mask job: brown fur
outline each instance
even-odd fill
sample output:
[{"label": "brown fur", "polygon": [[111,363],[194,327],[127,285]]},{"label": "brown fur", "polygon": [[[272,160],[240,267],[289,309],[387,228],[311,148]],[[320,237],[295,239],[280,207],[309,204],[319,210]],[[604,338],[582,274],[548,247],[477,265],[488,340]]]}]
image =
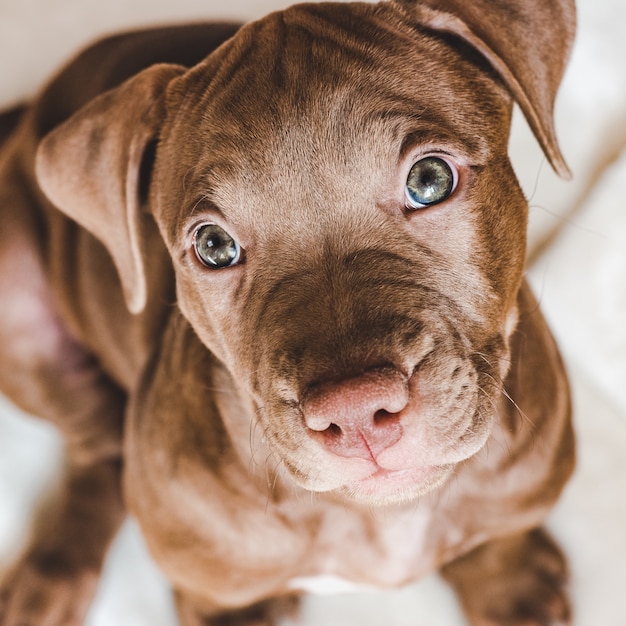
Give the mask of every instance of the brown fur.
[{"label": "brown fur", "polygon": [[[568,3],[399,1],[386,3],[300,5],[241,28],[229,25],[183,27],[117,36],[88,49],[56,77],[24,113],[0,151],[0,388],[22,408],[55,422],[67,438],[69,467],[65,490],[52,517],[4,580],[0,594],[0,626],[81,624],[108,544],[128,508],[139,521],[151,551],[175,589],[182,624],[275,624],[279,614],[291,610],[303,576],[333,575],[366,585],[397,587],[439,567],[457,591],[472,625],[546,624],[569,618],[565,560],[539,527],[572,471],[574,452],[567,381],[556,347],[523,278],[527,205],[506,155],[512,103],[518,102],[554,168],[568,174],[554,137],[552,107],[574,33],[574,10]],[[459,174],[450,198],[426,209],[406,210],[403,186],[413,162],[432,154],[446,157]],[[207,269],[194,254],[194,233],[205,223],[217,223],[242,245],[241,263],[224,269]]]}]

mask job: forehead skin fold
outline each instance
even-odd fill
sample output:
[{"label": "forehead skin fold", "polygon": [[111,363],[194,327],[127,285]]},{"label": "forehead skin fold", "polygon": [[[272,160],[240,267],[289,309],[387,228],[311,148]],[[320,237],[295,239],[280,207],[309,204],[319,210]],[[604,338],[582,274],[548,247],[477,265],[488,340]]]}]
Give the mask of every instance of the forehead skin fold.
[{"label": "forehead skin fold", "polygon": [[[204,196],[221,208],[251,206],[270,197],[278,204],[319,201],[358,190],[332,189],[333,180],[344,180],[352,172],[362,172],[369,186],[376,186],[376,172],[384,178],[386,169],[396,164],[407,138],[434,146],[453,144],[466,155],[470,163],[481,164],[495,147],[506,151],[500,126],[509,122],[510,98],[491,77],[448,42],[404,21],[402,15],[390,4],[323,4],[296,6],[244,27],[234,38],[175,83],[169,93],[170,123],[164,131],[164,161],[169,163],[166,188],[179,196],[174,208],[165,200],[161,209],[187,211]],[[167,137],[187,136],[183,151],[167,155]],[[238,215],[238,219],[253,220],[255,215]],[[182,180],[185,202],[180,204]],[[363,195],[371,194],[372,189],[362,189]]]}]

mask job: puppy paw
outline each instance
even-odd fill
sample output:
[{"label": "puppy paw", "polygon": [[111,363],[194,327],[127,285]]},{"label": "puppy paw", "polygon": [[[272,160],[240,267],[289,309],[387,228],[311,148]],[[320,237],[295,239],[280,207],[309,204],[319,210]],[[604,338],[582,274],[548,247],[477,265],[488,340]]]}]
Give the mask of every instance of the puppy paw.
[{"label": "puppy paw", "polygon": [[182,595],[176,593],[176,602],[180,621],[182,626],[277,626],[286,618],[295,619],[300,605],[300,598],[295,595],[269,599],[246,608],[230,612],[219,612],[208,615],[195,610],[190,602]]},{"label": "puppy paw", "polygon": [[52,555],[44,557],[27,554],[3,576],[0,582],[0,626],[81,626],[95,592],[98,579],[97,569],[78,570],[68,566]]},{"label": "puppy paw", "polygon": [[543,530],[537,529],[521,536],[489,542],[445,567],[441,572],[455,589],[464,608],[467,618],[472,626],[565,626],[571,624],[571,607],[566,587],[568,578],[566,561],[558,547]]}]

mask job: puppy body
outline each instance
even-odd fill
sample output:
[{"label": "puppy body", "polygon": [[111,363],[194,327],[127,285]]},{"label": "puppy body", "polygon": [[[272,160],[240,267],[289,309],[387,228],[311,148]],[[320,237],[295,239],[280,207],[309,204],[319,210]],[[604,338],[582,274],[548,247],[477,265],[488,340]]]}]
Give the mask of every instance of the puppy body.
[{"label": "puppy body", "polygon": [[[296,489],[256,430],[250,432],[245,421],[254,409],[239,400],[241,393],[226,370],[194,341],[194,333],[185,321],[175,316],[164,338],[164,357],[137,399],[150,419],[133,412],[127,449],[127,493],[134,515],[146,522],[142,529],[152,551],[175,586],[219,605],[240,606],[306,586],[302,579],[328,574],[365,587],[390,588],[408,583],[494,537],[506,537],[540,525],[560,492],[561,482],[571,471],[573,442],[569,424],[562,420],[545,420],[538,429],[518,415],[535,407],[525,403],[518,409],[504,398],[499,407],[503,420],[495,426],[484,449],[458,469],[446,485],[414,502],[378,508],[349,502],[334,493],[311,495]],[[524,307],[533,307],[533,312],[525,315],[524,333],[533,331],[530,343],[517,338],[529,369],[520,373],[520,385],[550,384],[552,405],[541,409],[565,415],[568,409],[566,382],[551,367],[560,365],[557,354],[530,295],[526,291],[522,297]],[[181,396],[193,398],[181,412],[183,423],[171,426],[171,406],[163,401]],[[188,371],[183,388],[173,372]]]},{"label": "puppy body", "polygon": [[[567,383],[556,347],[522,278],[527,207],[506,155],[513,94],[556,169],[564,169],[552,131],[551,106],[571,39],[572,11],[569,3],[531,11],[557,11],[563,44],[549,64],[530,57],[524,69],[495,26],[502,14],[479,24],[463,7],[408,3],[301,5],[242,28],[227,25],[158,31],[110,39],[84,53],[47,88],[3,147],[1,166],[0,288],[3,294],[1,388],[21,406],[58,424],[68,439],[68,488],[54,518],[5,581],[0,624],[44,623],[50,613],[64,616],[58,624],[80,623],[102,556],[123,515],[120,474],[123,459],[125,504],[139,521],[149,546],[176,590],[182,623],[218,624],[226,611],[234,624],[273,623],[284,599],[316,576],[332,576],[368,586],[396,587],[439,567],[457,590],[472,624],[567,619],[563,561],[557,548],[538,529],[572,470],[573,450]],[[434,157],[451,171],[450,196],[430,207],[407,206],[406,181],[415,163]],[[207,225],[220,235],[209,244],[223,247],[237,262],[212,270],[198,253],[198,237]],[[108,63],[73,92],[70,87],[102,58]],[[33,592],[49,599],[33,604]]]}]

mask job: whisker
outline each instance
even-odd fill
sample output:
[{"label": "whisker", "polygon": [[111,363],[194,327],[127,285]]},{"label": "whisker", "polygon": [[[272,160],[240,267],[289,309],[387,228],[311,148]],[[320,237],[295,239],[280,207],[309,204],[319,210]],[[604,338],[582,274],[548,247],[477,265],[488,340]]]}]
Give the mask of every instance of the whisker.
[{"label": "whisker", "polygon": [[518,404],[512,397],[506,389],[501,381],[497,381],[494,377],[484,372],[483,374],[492,380],[494,384],[499,390],[502,394],[515,408],[518,413],[530,426],[535,427],[535,423],[533,421],[521,408]]},{"label": "whisker", "polygon": [[250,472],[252,471],[254,466],[259,466],[256,459],[256,452],[254,444],[256,437],[255,437],[257,429],[259,426],[259,421],[256,417],[255,419],[251,420],[249,431],[249,446],[251,454],[249,465]]},{"label": "whisker", "polygon": [[[491,370],[495,369],[491,361],[489,356],[483,353],[479,352],[475,352],[474,355],[479,357],[488,365]],[[512,360],[503,356],[498,356],[497,358],[499,362],[505,363],[510,366],[512,364]]]},{"label": "whisker", "polygon": [[[535,426],[534,422],[530,418],[521,408],[517,402],[512,397],[506,388],[503,381],[484,370],[480,370],[479,373],[489,379],[499,391],[514,407],[520,417],[533,427]],[[483,353],[479,352],[475,352],[474,355],[481,358],[492,370],[494,369],[489,357]],[[489,397],[485,390],[479,385],[479,388]]]},{"label": "whisker", "polygon": [[265,466],[266,472],[265,476],[268,489],[268,492],[266,500],[266,514],[272,498],[273,498],[276,492],[276,488],[278,479],[278,468],[280,461],[277,462],[273,472],[273,478],[271,471],[270,473],[271,460],[276,458],[274,452],[270,450],[266,458],[266,462]]}]

